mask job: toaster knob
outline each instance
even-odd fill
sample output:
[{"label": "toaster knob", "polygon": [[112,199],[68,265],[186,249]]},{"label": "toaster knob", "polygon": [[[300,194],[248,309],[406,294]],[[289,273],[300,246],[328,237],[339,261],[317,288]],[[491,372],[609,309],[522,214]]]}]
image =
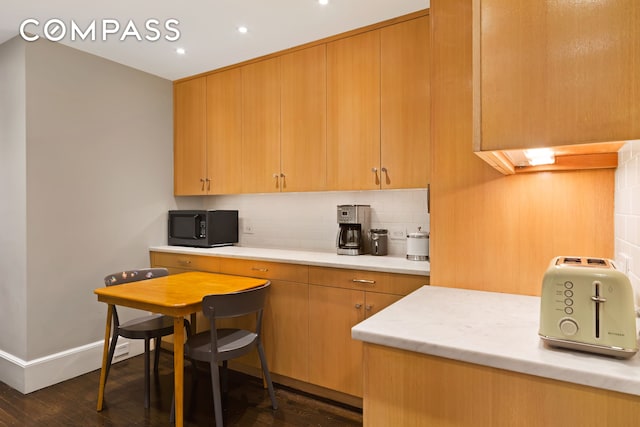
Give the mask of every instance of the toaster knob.
[{"label": "toaster knob", "polygon": [[578,329],[579,329],[577,324],[574,320],[570,319],[562,319],[559,324],[560,329],[563,334],[567,336],[571,336],[575,335],[578,331]]}]

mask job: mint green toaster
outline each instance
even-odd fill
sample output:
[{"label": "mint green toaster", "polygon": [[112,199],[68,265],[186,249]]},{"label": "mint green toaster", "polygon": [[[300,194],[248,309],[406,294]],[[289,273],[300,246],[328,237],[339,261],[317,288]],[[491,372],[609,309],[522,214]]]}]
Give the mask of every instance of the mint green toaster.
[{"label": "mint green toaster", "polygon": [[632,357],[638,350],[633,288],[627,276],[616,269],[614,262],[608,259],[584,257],[561,257],[553,258],[543,278],[541,297],[539,337],[550,346],[561,347],[623,358]]}]

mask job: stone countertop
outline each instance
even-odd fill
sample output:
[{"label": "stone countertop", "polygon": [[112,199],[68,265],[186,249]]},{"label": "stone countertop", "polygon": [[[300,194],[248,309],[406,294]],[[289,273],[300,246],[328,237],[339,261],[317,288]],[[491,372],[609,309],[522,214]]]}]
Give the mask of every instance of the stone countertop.
[{"label": "stone countertop", "polygon": [[537,297],[429,286],[424,286],[352,328],[352,337],[365,342],[507,370],[640,396],[640,358],[638,354],[629,359],[621,359],[569,350],[546,347],[538,336],[540,299]]},{"label": "stone countertop", "polygon": [[339,255],[335,253],[263,248],[255,248],[235,246],[230,246],[211,248],[196,248],[177,246],[153,246],[148,249],[151,251],[182,254],[211,256],[269,261],[318,266],[384,272],[415,275],[430,276],[430,263],[426,261],[411,261],[399,256],[383,256],[361,255],[357,256]]}]

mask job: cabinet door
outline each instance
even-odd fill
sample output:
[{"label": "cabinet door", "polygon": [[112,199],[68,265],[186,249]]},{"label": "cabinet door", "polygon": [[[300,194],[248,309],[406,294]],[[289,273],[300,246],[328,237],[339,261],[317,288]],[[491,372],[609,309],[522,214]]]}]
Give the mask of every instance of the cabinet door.
[{"label": "cabinet door", "polygon": [[379,189],[380,183],[380,31],[371,31],[362,34],[338,40],[327,44],[327,178],[329,190],[356,190]]},{"label": "cabinet door", "polygon": [[263,339],[267,361],[271,372],[307,382],[309,373],[309,331],[308,327],[309,311],[309,284],[281,281],[272,281],[263,317]]},{"label": "cabinet door", "polygon": [[640,138],[640,64],[640,3],[636,0],[621,0],[613,2],[515,2],[508,0],[474,0],[474,95],[476,99],[474,109],[475,147],[484,150],[514,149],[627,140]]},{"label": "cabinet door", "polygon": [[318,385],[355,396],[362,397],[362,342],[351,339],[351,328],[364,319],[364,292],[353,290],[320,286],[309,285],[309,335],[310,339],[309,348],[309,382]]},{"label": "cabinet door", "polygon": [[430,112],[429,55],[429,16],[414,19],[380,29],[381,45],[381,188],[426,188],[429,181],[430,162],[429,155]]},{"label": "cabinet door", "polygon": [[324,44],[284,55],[280,58],[282,74],[281,87],[281,153],[282,191],[316,191],[326,189],[326,48]]},{"label": "cabinet door", "polygon": [[206,177],[206,79],[201,77],[174,84],[174,195],[201,195],[206,193],[205,181]]},{"label": "cabinet door", "polygon": [[367,318],[372,316],[383,309],[401,299],[403,296],[398,295],[378,293],[374,292],[366,292],[365,299],[365,315]]},{"label": "cabinet door", "polygon": [[280,83],[279,58],[272,58],[241,67],[242,79],[242,192],[247,193],[253,193],[276,192],[280,191]]},{"label": "cabinet door", "polygon": [[240,68],[224,71],[207,76],[207,163],[208,177],[207,186],[209,194],[232,194],[241,192],[241,170],[242,160],[241,156],[242,138],[242,89]]}]

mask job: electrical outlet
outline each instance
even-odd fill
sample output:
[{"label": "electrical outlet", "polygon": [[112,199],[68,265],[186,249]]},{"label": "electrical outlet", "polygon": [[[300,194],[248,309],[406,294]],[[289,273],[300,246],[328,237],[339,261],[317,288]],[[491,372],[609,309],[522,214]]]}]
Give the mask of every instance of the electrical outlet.
[{"label": "electrical outlet", "polygon": [[624,253],[619,253],[620,267],[621,271],[626,275],[628,276],[630,272],[631,259],[630,256]]},{"label": "electrical outlet", "polygon": [[404,229],[400,227],[391,227],[389,231],[389,238],[392,240],[402,240],[406,239],[406,233]]},{"label": "electrical outlet", "polygon": [[254,230],[253,225],[252,223],[248,221],[244,221],[243,229],[243,233],[246,234],[254,234]]},{"label": "electrical outlet", "polygon": [[116,346],[113,357],[116,358],[122,357],[129,354],[129,344],[127,341],[126,343],[122,343]]}]

